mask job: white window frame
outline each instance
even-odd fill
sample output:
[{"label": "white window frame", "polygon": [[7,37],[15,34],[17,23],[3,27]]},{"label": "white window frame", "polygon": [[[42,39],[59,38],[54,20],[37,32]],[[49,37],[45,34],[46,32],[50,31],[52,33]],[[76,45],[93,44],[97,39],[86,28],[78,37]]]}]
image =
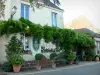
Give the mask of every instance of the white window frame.
[{"label": "white window frame", "polygon": [[[21,35],[22,40],[21,38],[21,40],[23,44],[24,48],[25,51],[30,50],[31,50],[30,47],[30,42],[29,37],[24,36],[26,35],[25,34]],[[26,43],[25,45],[26,39],[27,38],[28,38],[28,43],[29,41],[28,46],[28,48],[26,48]],[[23,37],[23,38],[22,39],[22,37]]]}]

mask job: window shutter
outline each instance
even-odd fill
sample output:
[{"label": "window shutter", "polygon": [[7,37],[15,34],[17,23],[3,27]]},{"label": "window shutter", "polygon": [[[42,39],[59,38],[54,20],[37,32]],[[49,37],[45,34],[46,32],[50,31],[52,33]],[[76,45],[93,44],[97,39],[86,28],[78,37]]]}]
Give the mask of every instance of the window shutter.
[{"label": "window shutter", "polygon": [[24,4],[21,4],[21,17],[24,17]]}]

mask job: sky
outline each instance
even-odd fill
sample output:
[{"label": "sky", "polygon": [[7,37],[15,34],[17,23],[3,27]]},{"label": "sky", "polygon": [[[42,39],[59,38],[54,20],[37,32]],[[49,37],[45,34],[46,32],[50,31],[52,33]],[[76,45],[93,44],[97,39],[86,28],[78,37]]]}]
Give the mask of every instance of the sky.
[{"label": "sky", "polygon": [[85,16],[91,21],[93,25],[100,28],[100,24],[99,26],[100,20],[100,0],[60,0],[61,2],[61,6],[64,10],[64,23],[67,24],[72,21],[72,20],[81,16]]}]

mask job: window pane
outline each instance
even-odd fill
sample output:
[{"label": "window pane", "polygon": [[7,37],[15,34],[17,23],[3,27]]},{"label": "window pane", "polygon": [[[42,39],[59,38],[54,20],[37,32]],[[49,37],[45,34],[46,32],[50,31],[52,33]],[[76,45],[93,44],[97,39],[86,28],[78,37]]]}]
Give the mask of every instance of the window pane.
[{"label": "window pane", "polygon": [[29,50],[29,38],[27,37],[25,37],[25,50]]},{"label": "window pane", "polygon": [[25,7],[25,19],[29,19],[29,6],[27,4]]},{"label": "window pane", "polygon": [[30,43],[29,38],[24,35],[26,34],[21,34],[21,42],[23,43],[24,49],[25,50],[30,50]]},{"label": "window pane", "polygon": [[24,4],[21,4],[21,17],[24,17]]},{"label": "window pane", "polygon": [[57,25],[57,14],[53,12],[52,15],[52,26],[56,27]]}]

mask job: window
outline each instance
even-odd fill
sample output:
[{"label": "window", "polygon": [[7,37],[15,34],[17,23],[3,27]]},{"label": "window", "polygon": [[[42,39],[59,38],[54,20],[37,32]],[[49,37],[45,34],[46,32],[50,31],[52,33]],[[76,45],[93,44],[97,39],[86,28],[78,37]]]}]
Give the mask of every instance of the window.
[{"label": "window", "polygon": [[53,12],[52,13],[52,26],[57,27],[57,13]]},{"label": "window", "polygon": [[29,6],[21,3],[21,17],[26,18],[24,19],[29,19]]},{"label": "window", "polygon": [[24,50],[30,50],[30,44],[29,39],[26,35],[25,37],[25,34],[21,34],[21,40],[23,44],[24,48]]}]

